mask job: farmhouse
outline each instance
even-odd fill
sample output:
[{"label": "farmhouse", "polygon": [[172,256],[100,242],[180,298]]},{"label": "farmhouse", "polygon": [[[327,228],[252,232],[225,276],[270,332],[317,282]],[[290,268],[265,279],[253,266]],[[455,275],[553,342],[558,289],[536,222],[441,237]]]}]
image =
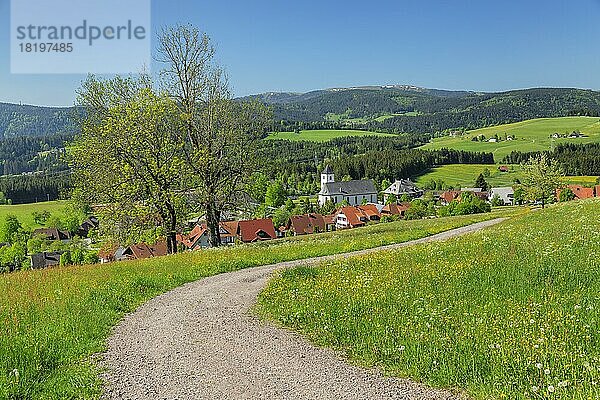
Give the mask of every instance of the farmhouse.
[{"label": "farmhouse", "polygon": [[511,187],[499,187],[497,188],[493,188],[489,191],[488,195],[488,199],[491,203],[494,197],[498,196],[503,205],[514,205],[514,189]]},{"label": "farmhouse", "polygon": [[237,234],[241,241],[245,243],[274,239],[277,237],[272,219],[256,219],[254,220],[249,220],[239,221],[238,224]]},{"label": "farmhouse", "polygon": [[[186,249],[195,250],[210,247],[208,227],[205,223],[195,225],[189,235],[177,235],[177,241],[183,245]],[[221,244],[230,244],[234,243],[236,235],[238,222],[236,221],[228,221],[224,222],[221,222],[219,226],[219,231]]]},{"label": "farmhouse", "polygon": [[[600,197],[600,185],[593,187],[586,187],[579,185],[567,185],[567,188],[571,190],[575,196],[575,199],[581,200],[583,199],[587,199],[595,197]],[[561,190],[559,189],[556,194],[559,198]]]},{"label": "farmhouse", "polygon": [[334,219],[336,226],[336,228],[341,229],[360,227],[365,225],[368,217],[362,213],[359,209],[350,206],[346,206],[341,208],[334,213]]},{"label": "farmhouse", "polygon": [[382,215],[387,215],[389,216],[394,215],[403,216],[410,206],[410,203],[391,203],[384,206],[381,212]]},{"label": "farmhouse", "polygon": [[377,203],[377,192],[373,180],[353,180],[345,182],[336,182],[332,168],[328,164],[321,175],[321,189],[318,195],[318,201],[321,206],[330,201],[336,204],[345,201],[352,205],[358,205],[365,201],[369,203]]},{"label": "farmhouse", "polygon": [[145,243],[140,243],[129,246],[124,249],[119,256],[119,260],[126,259],[144,259],[159,256],[163,256],[167,254],[167,246],[165,241],[160,241],[153,245],[149,245]]},{"label": "farmhouse", "polygon": [[41,228],[33,230],[33,236],[40,236],[47,240],[54,241],[60,241],[65,243],[71,240],[71,234],[67,231],[60,230],[57,228]]},{"label": "farmhouse", "polygon": [[308,214],[291,216],[285,228],[285,232],[292,232],[294,236],[299,235],[310,234],[320,232],[325,232],[327,229],[324,217],[320,214],[310,213]]},{"label": "farmhouse", "polygon": [[91,230],[100,228],[99,227],[99,222],[98,218],[94,216],[91,216],[85,220],[80,226],[77,231],[77,235],[83,238],[87,238],[88,237]]},{"label": "farmhouse", "polygon": [[398,200],[401,196],[405,195],[412,199],[420,197],[423,195],[424,191],[419,188],[409,179],[401,179],[397,180],[386,189],[383,191],[384,197],[384,202],[386,202],[389,195],[394,195]]},{"label": "farmhouse", "polygon": [[52,266],[56,266],[60,264],[60,256],[65,252],[61,251],[55,252],[44,252],[31,255],[31,267],[34,269],[40,269]]},{"label": "farmhouse", "polygon": [[445,191],[440,195],[440,199],[442,203],[442,204],[446,205],[453,201],[454,200],[458,199],[460,195],[460,191]]},{"label": "farmhouse", "polygon": [[356,206],[357,210],[369,221],[379,221],[381,218],[381,214],[377,206],[373,204],[369,204],[365,205],[362,205]]}]

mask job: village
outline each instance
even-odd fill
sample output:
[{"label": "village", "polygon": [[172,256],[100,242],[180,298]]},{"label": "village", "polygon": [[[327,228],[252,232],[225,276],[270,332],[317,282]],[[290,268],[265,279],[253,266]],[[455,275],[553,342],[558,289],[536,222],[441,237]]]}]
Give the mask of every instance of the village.
[{"label": "village", "polygon": [[[358,228],[371,224],[407,219],[407,212],[415,207],[415,201],[423,203],[424,198],[437,209],[438,213],[416,214],[416,218],[433,218],[444,215],[440,210],[453,204],[459,204],[467,197],[475,199],[489,206],[511,206],[524,204],[523,200],[515,196],[515,189],[511,187],[492,187],[487,190],[479,187],[466,187],[459,190],[433,191],[425,192],[409,179],[396,180],[385,190],[378,192],[375,183],[369,179],[362,180],[336,181],[333,169],[327,164],[320,176],[321,189],[316,196],[318,205],[323,206],[329,203],[335,205],[335,211],[328,214],[313,212],[297,215],[291,215],[284,225],[276,226],[272,218],[259,218],[238,220],[230,219],[219,222],[221,245],[230,245],[280,239],[285,237],[316,234],[338,230]],[[98,250],[97,262],[103,263],[163,256],[167,254],[167,246],[164,240],[159,240],[155,243],[137,243],[125,246],[119,245],[104,246]],[[68,243],[75,237],[80,237],[89,248],[94,247],[89,233],[99,228],[99,219],[92,216],[85,220],[74,235],[66,231],[54,227],[37,229],[31,234],[50,242]],[[210,248],[207,224],[200,219],[189,221],[189,233],[177,233],[178,251],[195,251]],[[556,191],[556,200],[561,199],[561,191],[566,200],[586,199],[600,196],[600,185],[585,187],[581,185],[568,185],[564,188]],[[31,255],[31,267],[37,269],[60,265],[64,250],[38,252]],[[508,172],[507,166],[498,166],[500,172]],[[464,213],[485,212],[489,209],[470,211]]]}]

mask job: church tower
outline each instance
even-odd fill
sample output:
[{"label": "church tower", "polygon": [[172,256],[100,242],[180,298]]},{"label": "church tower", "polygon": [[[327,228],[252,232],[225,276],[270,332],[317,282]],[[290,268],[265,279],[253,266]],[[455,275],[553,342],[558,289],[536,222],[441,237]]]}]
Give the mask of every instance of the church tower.
[{"label": "church tower", "polygon": [[321,174],[321,188],[325,185],[323,184],[335,182],[333,169],[332,169],[330,165],[327,165]]}]

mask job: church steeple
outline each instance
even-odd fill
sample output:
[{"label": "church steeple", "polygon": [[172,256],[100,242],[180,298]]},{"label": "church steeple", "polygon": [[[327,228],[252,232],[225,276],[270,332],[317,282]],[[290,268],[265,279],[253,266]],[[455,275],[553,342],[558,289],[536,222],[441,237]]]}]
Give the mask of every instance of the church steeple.
[{"label": "church steeple", "polygon": [[333,169],[332,169],[330,165],[328,163],[325,168],[321,174],[321,189],[325,183],[328,183],[335,182]]}]

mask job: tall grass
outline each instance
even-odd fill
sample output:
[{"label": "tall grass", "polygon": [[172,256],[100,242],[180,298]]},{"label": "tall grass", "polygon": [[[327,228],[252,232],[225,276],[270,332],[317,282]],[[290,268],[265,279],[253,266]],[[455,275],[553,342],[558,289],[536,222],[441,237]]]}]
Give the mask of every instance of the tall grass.
[{"label": "tall grass", "polygon": [[152,297],[185,283],[211,275],[253,266],[362,249],[424,237],[445,230],[519,211],[509,210],[489,214],[418,221],[405,221],[369,226],[365,228],[222,249],[209,250],[146,260],[98,265],[48,269],[39,271],[24,271],[0,276],[0,398],[17,399],[65,399],[98,397],[102,389],[96,365],[90,356],[105,349],[105,341],[111,330],[121,317]]},{"label": "tall grass", "polygon": [[259,312],[301,332],[317,343],[342,350],[352,359],[365,364],[378,366],[391,375],[411,378],[438,387],[462,389],[477,399],[499,398],[516,399],[600,399],[600,200],[565,203],[513,219],[479,233],[440,243],[434,243],[332,262],[316,267],[288,270],[272,281],[259,297]]}]

